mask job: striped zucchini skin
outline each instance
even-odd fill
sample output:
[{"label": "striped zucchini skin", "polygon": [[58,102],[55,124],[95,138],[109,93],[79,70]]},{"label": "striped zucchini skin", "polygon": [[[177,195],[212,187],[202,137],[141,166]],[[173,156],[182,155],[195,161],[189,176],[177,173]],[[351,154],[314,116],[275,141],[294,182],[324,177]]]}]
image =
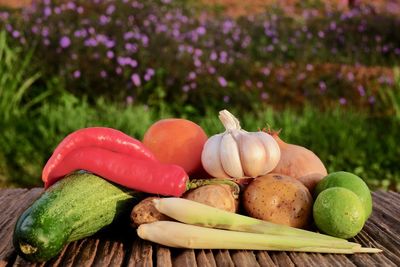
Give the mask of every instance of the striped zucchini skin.
[{"label": "striped zucchini skin", "polygon": [[67,243],[92,235],[101,229],[110,224],[122,214],[130,211],[135,203],[141,198],[141,193],[125,189],[115,185],[97,176],[87,173],[74,173],[54,184],[39,197],[19,218],[14,228],[13,241],[14,246],[18,254],[24,258],[31,261],[45,261],[50,259],[57,255]]}]

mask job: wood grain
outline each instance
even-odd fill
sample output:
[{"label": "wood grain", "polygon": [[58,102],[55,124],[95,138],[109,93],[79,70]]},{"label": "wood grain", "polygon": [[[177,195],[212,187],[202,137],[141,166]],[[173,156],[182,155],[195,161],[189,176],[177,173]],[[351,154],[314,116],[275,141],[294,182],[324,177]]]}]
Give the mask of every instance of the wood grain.
[{"label": "wood grain", "polygon": [[117,266],[140,267],[184,267],[188,266],[211,267],[247,267],[302,266],[306,267],[351,266],[400,266],[400,194],[392,191],[388,192],[377,191],[372,193],[374,203],[373,212],[363,229],[356,237],[350,240],[366,246],[380,248],[384,252],[377,254],[360,254],[348,255],[263,251],[231,250],[208,250],[172,249],[146,241],[141,240],[135,235],[135,231],[127,225],[118,225],[100,232],[91,237],[76,241],[66,245],[59,255],[48,262],[40,263],[31,263],[16,255],[12,243],[12,234],[15,223],[20,214],[44,191],[41,187],[32,189],[0,189],[0,267],[13,266],[32,266],[36,267],[49,266]]}]

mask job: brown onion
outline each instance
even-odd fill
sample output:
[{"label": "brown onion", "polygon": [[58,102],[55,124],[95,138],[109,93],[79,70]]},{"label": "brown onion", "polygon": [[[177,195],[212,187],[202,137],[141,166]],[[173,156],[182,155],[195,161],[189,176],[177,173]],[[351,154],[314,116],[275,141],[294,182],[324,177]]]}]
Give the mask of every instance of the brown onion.
[{"label": "brown onion", "polygon": [[273,132],[271,134],[277,142],[280,148],[281,152],[281,156],[280,160],[275,168],[272,172],[286,175],[295,178],[299,180],[308,188],[312,193],[316,185],[321,179],[327,175],[327,171],[323,163],[314,152],[304,147],[298,145],[290,144],[286,143],[280,139],[278,135],[280,133]]}]

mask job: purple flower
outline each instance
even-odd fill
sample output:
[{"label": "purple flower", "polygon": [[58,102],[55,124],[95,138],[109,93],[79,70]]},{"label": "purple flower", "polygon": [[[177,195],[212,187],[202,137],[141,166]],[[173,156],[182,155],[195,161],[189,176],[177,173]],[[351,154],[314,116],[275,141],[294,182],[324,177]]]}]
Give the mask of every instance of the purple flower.
[{"label": "purple flower", "polygon": [[216,71],[215,67],[211,66],[209,67],[208,68],[208,72],[211,74],[215,74],[216,72]]},{"label": "purple flower", "polygon": [[113,14],[116,9],[115,5],[112,5],[108,6],[106,10],[106,14],[109,15]]},{"label": "purple flower", "polygon": [[132,32],[131,31],[124,33],[123,37],[125,39],[123,40],[128,40],[134,37],[136,35]]},{"label": "purple flower", "polygon": [[89,33],[94,35],[96,32],[95,28],[91,27],[89,27],[88,31]]},{"label": "purple flower", "polygon": [[103,15],[101,15],[99,19],[101,25],[104,25],[110,22],[111,18],[110,20],[110,17]]},{"label": "purple flower", "polygon": [[186,48],[185,49],[185,45],[179,44],[178,49],[179,52],[183,53],[184,52]]},{"label": "purple flower", "polygon": [[347,100],[343,97],[342,96],[339,100],[339,102],[341,105],[345,105],[347,102]]},{"label": "purple flower", "polygon": [[131,105],[133,103],[134,99],[132,96],[128,96],[126,99],[126,103],[129,105]]},{"label": "purple flower", "polygon": [[146,75],[147,74],[151,76],[153,76],[155,73],[154,69],[150,68],[149,67],[146,71]]},{"label": "purple flower", "polygon": [[108,48],[113,48],[115,45],[115,41],[107,39],[107,40],[104,41],[104,45]]},{"label": "purple flower", "polygon": [[311,64],[307,64],[306,66],[306,70],[308,71],[312,71],[314,68],[315,67]]},{"label": "purple flower", "polygon": [[147,81],[151,80],[151,76],[146,73],[144,76],[144,80]]},{"label": "purple flower", "polygon": [[118,57],[117,60],[118,64],[122,66],[128,65],[132,67],[133,68],[137,67],[138,66],[138,62],[134,59],[127,57]]},{"label": "purple flower", "polygon": [[187,92],[191,89],[190,88],[188,85],[184,85],[182,88],[182,91]]},{"label": "purple flower", "polygon": [[226,95],[223,97],[223,101],[226,103],[228,103],[230,101],[230,97]]},{"label": "purple flower", "polygon": [[109,51],[108,50],[106,54],[107,58],[111,59],[114,58],[114,52],[110,50]]},{"label": "purple flower", "polygon": [[107,76],[107,72],[103,70],[100,71],[100,75],[102,78],[106,78]]},{"label": "purple flower", "polygon": [[76,6],[76,4],[75,3],[71,1],[72,2],[68,2],[67,4],[67,8],[71,10],[75,10]]},{"label": "purple flower", "polygon": [[82,30],[77,30],[74,32],[74,36],[77,37],[81,37],[85,38],[87,35],[87,31],[84,29],[80,29]]},{"label": "purple flower", "polygon": [[262,88],[263,86],[263,82],[259,81],[256,83],[257,88]]},{"label": "purple flower", "polygon": [[84,42],[84,45],[90,47],[94,47],[98,45],[98,44],[97,40],[93,38],[88,38],[90,39],[86,39]]},{"label": "purple flower", "polygon": [[388,45],[384,45],[382,48],[382,52],[385,53],[387,53],[389,50],[389,46]]},{"label": "purple flower", "polygon": [[267,46],[266,49],[267,52],[271,52],[274,51],[274,46],[271,44]]},{"label": "purple flower", "polygon": [[194,73],[193,71],[189,73],[188,78],[190,80],[192,80],[196,79],[196,75],[197,76],[195,72]]},{"label": "purple flower", "polygon": [[265,76],[269,76],[271,72],[271,70],[267,67],[265,67],[261,69],[261,71]]},{"label": "purple flower", "polygon": [[211,52],[210,56],[210,60],[215,61],[218,57],[217,53],[213,51],[214,52]]},{"label": "purple flower", "polygon": [[173,29],[172,33],[173,37],[178,38],[180,35],[180,31],[177,29]]},{"label": "purple flower", "polygon": [[45,7],[44,10],[44,16],[47,17],[51,15],[52,13],[52,9],[49,7]]},{"label": "purple flower", "polygon": [[21,35],[19,31],[15,30],[12,32],[12,34],[13,38],[17,38],[21,36],[19,35]]},{"label": "purple flower", "polygon": [[136,53],[138,49],[137,45],[135,44],[130,43],[126,43],[125,45],[125,49],[130,52]]},{"label": "purple flower", "polygon": [[358,91],[360,96],[365,96],[365,90],[363,86],[362,85],[358,85],[357,88]]},{"label": "purple flower", "polygon": [[70,46],[71,42],[70,38],[66,36],[64,36],[60,39],[59,43],[62,48],[66,48]]},{"label": "purple flower", "polygon": [[222,27],[222,31],[225,35],[226,34],[231,31],[234,26],[234,24],[232,20],[225,20],[223,23]]},{"label": "purple flower", "polygon": [[368,101],[372,106],[375,102],[375,97],[374,96],[370,96],[368,99]]},{"label": "purple flower", "polygon": [[348,72],[350,73],[347,73],[347,77],[348,81],[353,82],[355,78],[354,74],[352,72]]},{"label": "purple flower", "polygon": [[202,35],[204,35],[206,32],[206,28],[203,26],[201,26],[196,29],[197,34]]},{"label": "purple flower", "polygon": [[141,79],[139,75],[135,73],[131,76],[131,80],[135,86],[139,87],[141,84]]},{"label": "purple flower", "polygon": [[146,47],[147,46],[149,42],[149,38],[145,35],[142,35],[141,40],[141,41],[144,47],[145,46]]},{"label": "purple flower", "polygon": [[297,76],[297,80],[300,81],[305,79],[306,78],[306,74],[305,73],[301,73]]},{"label": "purple flower", "polygon": [[325,92],[327,88],[326,83],[324,81],[320,81],[319,84],[319,88],[321,92]]},{"label": "purple flower", "polygon": [[0,20],[6,21],[7,20],[8,20],[10,14],[7,12],[0,12]]},{"label": "purple flower", "polygon": [[199,57],[203,55],[203,51],[200,49],[196,48],[194,51],[194,55],[198,57]]},{"label": "purple flower", "polygon": [[77,13],[79,14],[83,14],[84,10],[85,9],[81,6],[80,5],[77,9]]},{"label": "purple flower", "polygon": [[216,79],[218,79],[218,83],[219,83],[221,87],[225,87],[229,84],[228,83],[224,77],[220,76]]},{"label": "purple flower", "polygon": [[202,62],[197,58],[195,58],[194,61],[194,66],[198,68],[202,66]]},{"label": "purple flower", "polygon": [[269,94],[266,92],[262,92],[260,96],[262,100],[265,100],[269,98]]},{"label": "purple flower", "polygon": [[75,78],[79,78],[81,76],[81,72],[79,70],[75,70],[73,73],[73,77]]},{"label": "purple flower", "polygon": [[49,29],[47,27],[43,27],[42,32],[41,33],[43,37],[47,37],[49,34]]}]

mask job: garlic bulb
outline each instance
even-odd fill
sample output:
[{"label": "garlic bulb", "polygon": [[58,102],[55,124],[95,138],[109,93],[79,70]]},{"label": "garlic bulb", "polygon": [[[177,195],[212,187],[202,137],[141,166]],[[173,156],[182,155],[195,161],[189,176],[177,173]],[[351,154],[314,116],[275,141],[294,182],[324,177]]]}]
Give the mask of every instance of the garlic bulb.
[{"label": "garlic bulb", "polygon": [[226,130],[224,133],[217,134],[209,138],[206,142],[203,149],[201,159],[203,167],[208,173],[214,177],[223,178],[230,178],[255,177],[266,174],[274,169],[280,160],[280,149],[278,144],[272,136],[265,132],[260,131],[256,132],[248,132],[240,128],[240,123],[228,110],[223,110],[219,112],[219,117]]}]

